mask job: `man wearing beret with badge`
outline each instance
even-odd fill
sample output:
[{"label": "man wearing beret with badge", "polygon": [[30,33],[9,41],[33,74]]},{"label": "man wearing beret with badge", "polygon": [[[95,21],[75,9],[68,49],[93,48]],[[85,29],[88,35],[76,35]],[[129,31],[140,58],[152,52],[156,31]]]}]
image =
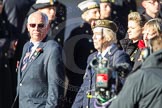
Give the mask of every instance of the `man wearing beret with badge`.
[{"label": "man wearing beret with badge", "polygon": [[[98,2],[95,0],[85,0],[78,4],[78,8],[79,8],[81,12],[81,16],[83,20],[80,25],[73,29],[70,34],[68,38],[65,42],[64,45],[65,52],[66,56],[66,65],[67,67],[66,72],[69,82],[69,83],[66,96],[71,102],[68,101],[66,104],[66,107],[71,108],[71,106],[79,89],[83,81],[83,78],[87,64],[87,59],[89,55],[95,51],[92,40],[92,35],[91,22],[96,19],[99,19],[100,16],[99,11],[99,2]],[[73,86],[78,89],[76,90],[71,90],[71,86]]]},{"label": "man wearing beret with badge", "polygon": [[118,28],[114,22],[109,20],[96,20],[93,26],[92,25],[93,31],[93,42],[94,46],[97,51],[92,54],[89,56],[87,61],[88,65],[87,64],[86,72],[84,76],[84,80],[82,85],[77,95],[73,104],[72,108],[93,108],[94,106],[94,104],[95,98],[87,98],[87,93],[93,95],[91,96],[95,96],[95,74],[96,74],[92,66],[90,65],[94,58],[95,57],[96,57],[99,55],[103,58],[107,60],[108,60],[110,68],[111,67],[115,67],[115,65],[122,63],[126,63],[130,66],[128,66],[129,69],[127,70],[131,70],[130,61],[130,59],[128,55],[123,51],[118,49],[116,42],[116,33]]}]

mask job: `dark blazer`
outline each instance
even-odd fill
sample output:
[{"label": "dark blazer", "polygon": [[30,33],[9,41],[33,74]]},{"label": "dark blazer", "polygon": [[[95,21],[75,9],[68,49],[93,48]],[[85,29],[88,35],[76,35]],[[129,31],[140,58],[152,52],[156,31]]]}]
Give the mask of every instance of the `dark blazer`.
[{"label": "dark blazer", "polygon": [[29,45],[29,41],[24,45],[22,57],[20,61],[20,64],[18,68],[18,77],[17,94],[19,97],[19,108],[54,108],[58,107],[59,102],[59,98],[63,96],[64,69],[63,66],[61,49],[58,44],[54,41],[53,40],[49,40],[47,41],[42,41],[38,47],[39,49],[40,47],[41,51],[37,51],[38,53],[36,54],[36,50],[34,53],[31,58],[32,58],[23,72],[21,72],[21,69],[22,61],[25,55],[25,53]]},{"label": "dark blazer", "polygon": [[[77,95],[73,104],[72,108],[93,108],[94,106],[94,98],[90,99],[87,98],[87,92],[91,92],[92,95],[94,95],[95,87],[95,73],[92,67],[89,65],[90,63],[97,54],[99,52],[95,52],[89,56],[88,61],[88,65],[86,69],[86,73],[85,74],[83,83],[78,93],[77,94]],[[124,51],[118,49],[117,45],[115,44],[113,44],[111,49],[110,50],[105,56],[105,58],[107,58],[110,64],[110,66],[114,66],[120,63],[126,63],[130,64],[130,58],[129,57]],[[130,69],[131,69],[131,65],[130,65]]]}]

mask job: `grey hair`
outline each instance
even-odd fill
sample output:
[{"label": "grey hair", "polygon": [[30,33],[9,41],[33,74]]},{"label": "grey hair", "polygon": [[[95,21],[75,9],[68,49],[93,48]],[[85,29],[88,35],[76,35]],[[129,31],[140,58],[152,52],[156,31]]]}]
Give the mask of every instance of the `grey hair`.
[{"label": "grey hair", "polygon": [[110,29],[104,28],[103,31],[104,29],[103,34],[105,35],[105,39],[108,41],[109,41],[110,44],[115,43],[117,42],[116,35],[117,34]]}]

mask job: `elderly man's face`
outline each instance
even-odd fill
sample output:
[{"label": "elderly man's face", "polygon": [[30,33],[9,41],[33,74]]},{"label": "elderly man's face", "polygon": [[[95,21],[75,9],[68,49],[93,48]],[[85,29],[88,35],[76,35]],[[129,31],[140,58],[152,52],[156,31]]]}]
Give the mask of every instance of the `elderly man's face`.
[{"label": "elderly man's face", "polygon": [[93,38],[92,36],[94,46],[96,50],[100,51],[102,46],[105,41],[104,36],[103,38],[103,34],[101,30],[100,28],[100,30],[97,28],[96,27],[93,31]]},{"label": "elderly man's face", "polygon": [[56,7],[52,6],[48,7],[44,8],[38,10],[43,13],[44,13],[48,16],[49,22],[53,21],[55,19],[56,15]]},{"label": "elderly man's face", "polygon": [[109,3],[100,3],[100,19],[104,19],[110,17],[111,13],[111,4]]},{"label": "elderly man's face", "polygon": [[42,15],[38,13],[33,13],[35,14],[32,14],[28,21],[27,27],[32,41],[34,42],[38,42],[43,40],[46,36],[47,32],[47,25],[45,25],[45,20],[42,16]]}]

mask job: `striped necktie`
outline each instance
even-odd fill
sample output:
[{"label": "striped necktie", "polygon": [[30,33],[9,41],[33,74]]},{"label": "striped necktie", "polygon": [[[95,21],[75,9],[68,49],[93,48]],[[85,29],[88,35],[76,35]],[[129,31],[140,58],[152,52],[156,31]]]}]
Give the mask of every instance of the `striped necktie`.
[{"label": "striped necktie", "polygon": [[21,71],[22,71],[26,68],[27,64],[28,63],[30,59],[29,59],[31,52],[31,50],[34,45],[32,42],[29,44],[29,46],[27,50],[24,58],[22,64]]}]

